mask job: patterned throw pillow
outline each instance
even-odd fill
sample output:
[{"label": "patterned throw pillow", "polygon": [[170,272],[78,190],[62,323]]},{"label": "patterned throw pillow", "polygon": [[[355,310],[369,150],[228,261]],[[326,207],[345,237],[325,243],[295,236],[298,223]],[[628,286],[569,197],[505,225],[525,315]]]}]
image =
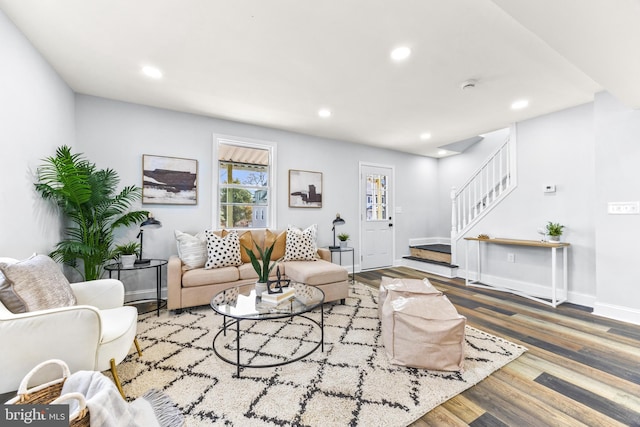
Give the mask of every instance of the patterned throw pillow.
[{"label": "patterned throw pillow", "polygon": [[316,243],[317,225],[315,224],[302,231],[296,227],[289,225],[286,235],[286,243],[284,261],[294,261],[298,260],[315,261],[317,258],[317,247]]},{"label": "patterned throw pillow", "polygon": [[12,302],[19,301],[19,306],[7,306],[13,313],[20,313],[76,305],[76,300],[69,283],[57,263],[45,255],[36,255],[28,259],[15,263],[0,263],[0,270],[5,277],[4,287],[8,285],[15,296]]},{"label": "patterned throw pillow", "polygon": [[242,264],[240,250],[240,246],[238,234],[235,230],[229,231],[224,237],[220,237],[214,232],[208,229],[205,233],[207,240],[207,246],[208,258],[205,265],[205,269],[217,268],[231,266],[237,266]]},{"label": "patterned throw pillow", "polygon": [[196,234],[195,236],[176,230],[174,232],[176,240],[178,255],[183,264],[183,270],[189,270],[204,267],[207,260],[207,244],[206,237],[201,233]]}]

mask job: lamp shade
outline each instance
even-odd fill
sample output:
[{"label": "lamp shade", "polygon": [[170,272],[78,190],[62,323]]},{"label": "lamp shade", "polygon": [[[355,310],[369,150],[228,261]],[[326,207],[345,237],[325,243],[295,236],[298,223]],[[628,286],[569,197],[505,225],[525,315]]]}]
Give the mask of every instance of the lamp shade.
[{"label": "lamp shade", "polygon": [[150,212],[147,219],[140,224],[140,230],[137,237],[141,238],[140,239],[140,249],[139,256],[135,263],[137,265],[150,263],[150,259],[145,259],[142,257],[143,251],[143,236],[144,230],[151,229],[157,229],[162,227],[161,222],[155,219]]},{"label": "lamp shade", "polygon": [[340,214],[337,214],[335,219],[333,221],[333,225],[341,225],[345,224],[345,220],[340,217]]},{"label": "lamp shade", "polygon": [[161,228],[162,226],[161,222],[155,219],[151,213],[150,212],[147,219],[140,224],[140,228],[143,229],[154,229]]}]

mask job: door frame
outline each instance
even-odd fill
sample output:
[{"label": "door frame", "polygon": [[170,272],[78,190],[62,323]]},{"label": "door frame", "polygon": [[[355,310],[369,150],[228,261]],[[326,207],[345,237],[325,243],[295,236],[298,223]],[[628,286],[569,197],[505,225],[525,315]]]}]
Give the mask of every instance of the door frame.
[{"label": "door frame", "polygon": [[[359,179],[358,192],[359,230],[359,242],[358,242],[360,257],[359,263],[362,271],[363,251],[363,244],[362,231],[366,215],[366,206],[363,210],[362,200],[364,200],[366,190],[363,186],[363,167],[374,167],[387,168],[391,170],[391,202],[389,206],[389,210],[392,222],[395,215],[395,166],[393,165],[369,162],[365,161],[359,161],[359,166],[358,173]],[[392,246],[391,250],[392,256],[392,266],[395,266],[396,254],[396,232],[395,221],[392,230]]]}]

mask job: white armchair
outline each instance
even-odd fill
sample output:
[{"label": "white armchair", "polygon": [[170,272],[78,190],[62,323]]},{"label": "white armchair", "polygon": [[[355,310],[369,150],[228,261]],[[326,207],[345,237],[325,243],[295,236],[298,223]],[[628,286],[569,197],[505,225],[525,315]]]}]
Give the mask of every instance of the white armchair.
[{"label": "white armchair", "polygon": [[[137,311],[136,307],[124,306],[124,287],[120,281],[113,279],[103,279],[88,282],[72,283],[71,286],[77,300],[77,305],[69,307],[51,309],[15,314],[10,311],[0,302],[0,394],[16,390],[24,376],[35,366],[48,359],[60,359],[66,362],[72,372],[80,370],[93,370],[102,371],[110,369],[119,392],[124,396],[115,367],[126,357],[134,342],[139,355],[141,351],[136,339]],[[53,371],[44,371],[35,379],[33,383],[43,383],[59,376],[59,372]]]}]

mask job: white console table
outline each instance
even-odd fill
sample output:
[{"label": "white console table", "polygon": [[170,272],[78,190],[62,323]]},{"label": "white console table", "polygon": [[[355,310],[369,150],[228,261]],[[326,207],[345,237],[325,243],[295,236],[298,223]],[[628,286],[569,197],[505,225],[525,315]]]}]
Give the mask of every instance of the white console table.
[{"label": "white console table", "polygon": [[[567,260],[568,256],[567,252],[570,244],[563,242],[552,242],[528,240],[507,239],[503,238],[489,238],[465,237],[466,243],[466,285],[476,287],[508,292],[528,298],[550,306],[555,307],[567,300],[568,286],[568,277]],[[484,244],[493,244],[519,246],[548,249],[551,249],[551,294],[549,300],[533,296],[517,290],[481,283],[481,245]],[[477,271],[476,280],[470,280],[469,261],[469,256],[470,242],[477,241]],[[562,248],[563,262],[563,271],[562,288],[558,289],[557,270],[557,249]],[[559,290],[563,291],[561,296],[557,295]]]}]

